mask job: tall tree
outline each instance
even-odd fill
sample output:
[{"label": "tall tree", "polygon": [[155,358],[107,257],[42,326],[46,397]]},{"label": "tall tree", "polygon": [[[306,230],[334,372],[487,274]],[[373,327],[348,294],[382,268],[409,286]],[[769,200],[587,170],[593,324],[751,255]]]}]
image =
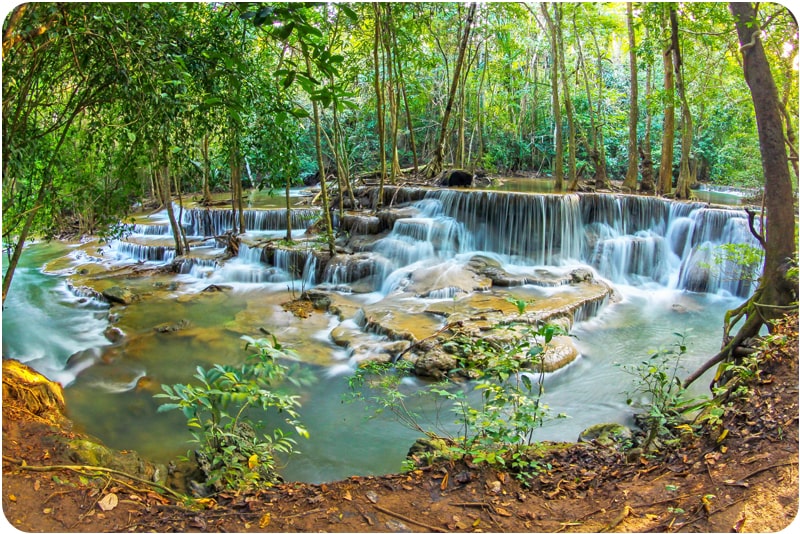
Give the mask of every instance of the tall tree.
[{"label": "tall tree", "polygon": [[473,2],[469,6],[464,31],[461,38],[458,50],[458,54],[452,75],[452,80],[448,94],[447,101],[439,132],[438,140],[435,146],[433,157],[426,170],[428,178],[431,179],[438,175],[442,170],[443,166],[446,138],[450,116],[461,76],[461,70],[463,66],[465,54],[469,41],[471,29],[474,21],[477,3]]},{"label": "tall tree", "polygon": [[378,197],[376,204],[376,209],[383,206],[384,185],[386,177],[385,131],[385,126],[384,93],[380,67],[381,33],[381,4],[375,1],[373,5],[375,20],[373,48],[374,76],[374,85],[376,100],[377,132],[378,136],[380,169]]},{"label": "tall tree", "polygon": [[577,186],[578,177],[577,170],[577,156],[576,127],[574,108],[570,92],[570,85],[567,72],[564,48],[563,29],[562,15],[563,5],[554,3],[555,25],[557,40],[557,50],[559,57],[560,74],[562,91],[564,98],[565,113],[567,117],[568,137],[568,165],[567,178],[570,184],[569,189],[574,190]]},{"label": "tall tree", "polygon": [[628,165],[625,178],[623,182],[623,187],[632,192],[636,190],[638,178],[638,163],[639,165],[637,146],[638,106],[638,72],[632,2],[626,2],[626,19],[628,35],[630,79],[630,85],[629,98],[630,104],[628,120]]},{"label": "tall tree", "polygon": [[674,198],[681,199],[689,199],[691,195],[691,188],[696,181],[694,177],[694,171],[692,163],[692,146],[693,128],[692,115],[689,106],[683,74],[683,65],[678,28],[678,18],[676,6],[671,3],[670,8],[671,45],[673,57],[673,67],[675,71],[675,84],[681,105],[681,155],[679,167],[679,174]]},{"label": "tall tree", "polygon": [[[673,44],[671,39],[668,39],[663,51],[664,79],[663,125],[662,130],[661,157],[658,179],[658,194],[663,195],[668,195],[672,193],[674,141],[675,130],[674,89],[674,73],[672,48]],[[661,14],[662,27],[665,23],[664,7],[661,6]]]},{"label": "tall tree", "polygon": [[[550,44],[551,68],[551,86],[553,121],[553,135],[555,143],[555,151],[553,165],[554,188],[558,191],[562,190],[564,185],[563,158],[564,153],[563,145],[562,121],[559,94],[559,79],[561,68],[559,67],[560,59],[560,53],[558,45],[558,31],[545,3],[541,3],[540,8],[547,25]],[[558,7],[553,5],[555,11]]]},{"label": "tall tree", "polygon": [[738,321],[746,319],[735,335],[727,340],[720,352],[684,381],[687,386],[714,365],[734,357],[734,350],[750,337],[757,336],[762,326],[772,327],[770,320],[779,317],[786,312],[797,310],[798,287],[796,271],[793,276],[790,271],[796,260],[796,227],[793,203],[787,200],[794,197],[784,136],[779,97],[762,41],[761,30],[755,7],[750,3],[730,3],[729,8],[734,18],[743,61],[743,74],[750,90],[755,111],[764,180],[764,204],[766,211],[766,223],[763,234],[758,237],[766,249],[762,273],[757,290],[743,305],[727,314],[725,329],[727,335]]}]

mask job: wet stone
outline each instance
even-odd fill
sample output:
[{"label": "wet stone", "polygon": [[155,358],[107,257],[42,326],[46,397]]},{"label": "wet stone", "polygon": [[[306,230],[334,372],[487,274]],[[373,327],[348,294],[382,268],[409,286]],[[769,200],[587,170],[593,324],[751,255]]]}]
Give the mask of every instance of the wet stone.
[{"label": "wet stone", "polygon": [[119,286],[113,286],[103,291],[102,294],[105,299],[110,302],[119,304],[128,305],[137,300],[137,296],[128,288],[124,288]]}]

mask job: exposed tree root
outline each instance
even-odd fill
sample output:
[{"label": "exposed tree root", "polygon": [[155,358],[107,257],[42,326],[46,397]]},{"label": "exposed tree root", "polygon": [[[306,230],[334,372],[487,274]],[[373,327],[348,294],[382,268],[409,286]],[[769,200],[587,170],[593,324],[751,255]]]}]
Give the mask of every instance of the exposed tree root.
[{"label": "exposed tree root", "polygon": [[[84,465],[50,465],[46,466],[36,465],[28,465],[24,463],[15,467],[20,470],[43,472],[66,470],[86,475],[101,475],[113,478],[111,475],[119,475],[168,493],[179,500],[185,500],[186,496],[175,491],[168,487],[158,483],[138,477],[122,471],[104,467]],[[7,460],[12,461],[12,459],[4,457]],[[126,485],[123,481],[118,481]]]}]

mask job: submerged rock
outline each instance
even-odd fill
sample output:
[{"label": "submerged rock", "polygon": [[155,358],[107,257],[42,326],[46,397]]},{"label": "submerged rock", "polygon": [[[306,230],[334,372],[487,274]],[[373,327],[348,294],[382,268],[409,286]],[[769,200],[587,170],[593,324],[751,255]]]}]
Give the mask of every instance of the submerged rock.
[{"label": "submerged rock", "polygon": [[187,319],[182,319],[175,323],[163,323],[154,327],[154,330],[159,333],[169,333],[178,331],[183,330],[191,326],[191,324]]}]

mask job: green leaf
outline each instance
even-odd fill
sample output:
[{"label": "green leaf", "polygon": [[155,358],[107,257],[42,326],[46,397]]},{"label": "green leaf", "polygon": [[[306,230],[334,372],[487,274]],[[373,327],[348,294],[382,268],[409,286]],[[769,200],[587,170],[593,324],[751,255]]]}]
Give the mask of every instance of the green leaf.
[{"label": "green leaf", "polygon": [[521,376],[521,381],[528,391],[532,391],[532,382],[529,376],[524,374],[522,375]]},{"label": "green leaf", "polygon": [[354,23],[358,22],[358,15],[350,8],[344,4],[338,4],[339,10],[341,11]]},{"label": "green leaf", "polygon": [[287,75],[283,82],[283,86],[285,90],[286,89],[294,82],[296,75],[296,71],[290,71]]},{"label": "green leaf", "polygon": [[290,112],[293,116],[299,119],[309,118],[310,117],[310,113],[308,111],[301,107],[297,107],[293,109]]},{"label": "green leaf", "polygon": [[295,27],[295,22],[289,22],[288,24],[278,27],[275,31],[275,35],[278,39],[282,40],[286,40],[291,34]]}]

